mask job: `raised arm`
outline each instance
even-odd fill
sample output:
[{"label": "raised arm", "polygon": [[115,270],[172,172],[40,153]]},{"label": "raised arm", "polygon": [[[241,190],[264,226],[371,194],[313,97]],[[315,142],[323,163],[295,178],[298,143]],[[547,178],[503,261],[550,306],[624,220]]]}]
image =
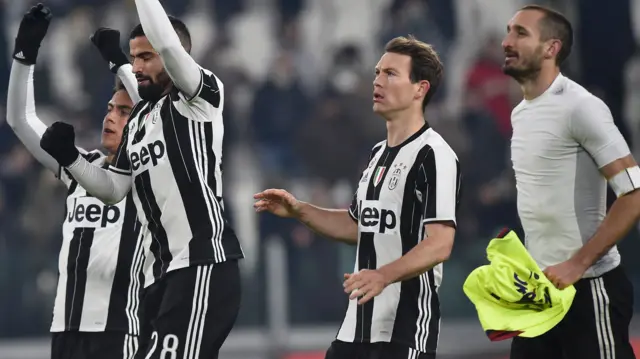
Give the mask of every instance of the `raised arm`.
[{"label": "raised arm", "polygon": [[138,92],[138,85],[134,73],[133,75],[132,67],[127,56],[122,50],[120,46],[120,31],[108,28],[100,28],[91,36],[90,40],[98,50],[103,58],[109,65],[110,71],[117,75],[122,82],[126,90],[134,104],[138,103],[141,99]]},{"label": "raised arm", "polygon": [[12,65],[9,83],[7,103],[7,122],[20,140],[33,156],[44,166],[52,172],[57,173],[59,166],[55,159],[40,148],[40,140],[47,127],[36,115],[33,85],[33,77],[34,65],[26,65],[14,60]]},{"label": "raised arm", "polygon": [[120,80],[123,84],[126,90],[134,104],[134,105],[138,103],[141,99],[141,98],[138,92],[138,85],[135,76],[132,71],[132,65],[126,64],[118,68],[117,75]]},{"label": "raised arm", "polygon": [[[45,37],[52,17],[49,9],[41,4],[31,8],[24,16],[20,24],[15,42],[13,54],[14,61],[11,69],[7,102],[7,122],[24,145],[38,161],[51,171],[57,174],[60,169],[55,159],[40,148],[40,140],[47,127],[38,117],[36,113],[34,94],[34,84],[33,73],[40,46]],[[75,149],[79,152],[86,153],[83,149]]]},{"label": "raised arm", "polygon": [[152,46],[162,59],[166,70],[176,87],[180,90],[190,99],[196,96],[202,84],[202,76],[200,67],[184,48],[165,11],[158,0],[135,0],[141,24],[145,34]]}]

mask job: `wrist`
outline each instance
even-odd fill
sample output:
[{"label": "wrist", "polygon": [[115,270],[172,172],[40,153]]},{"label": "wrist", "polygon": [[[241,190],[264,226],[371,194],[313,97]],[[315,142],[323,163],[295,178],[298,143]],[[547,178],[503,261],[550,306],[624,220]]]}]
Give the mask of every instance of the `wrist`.
[{"label": "wrist", "polygon": [[383,279],[385,287],[397,281],[399,277],[396,272],[396,271],[393,266],[394,261],[378,269],[378,271],[381,275]]},{"label": "wrist", "polygon": [[80,157],[80,153],[79,152],[75,146],[73,146],[73,150],[70,149],[68,153],[63,157],[65,158],[61,158],[60,165],[63,167],[68,168],[78,164],[76,163],[79,162]]},{"label": "wrist", "polygon": [[26,58],[22,51],[21,51],[19,52],[18,52],[13,55],[13,59],[17,62],[23,65],[30,66],[35,65],[36,61],[35,60],[31,60]]},{"label": "wrist", "polygon": [[297,201],[296,205],[294,206],[293,207],[293,218],[303,222],[304,220],[305,213],[305,209],[307,205],[307,203],[302,201]]},{"label": "wrist", "polygon": [[572,261],[577,265],[584,269],[585,271],[592,265],[593,261],[593,259],[588,254],[583,252],[584,251],[579,251],[572,257]]},{"label": "wrist", "polygon": [[70,165],[66,166],[66,168],[71,170],[80,164],[80,159],[82,158],[78,152],[78,156],[76,158]]}]

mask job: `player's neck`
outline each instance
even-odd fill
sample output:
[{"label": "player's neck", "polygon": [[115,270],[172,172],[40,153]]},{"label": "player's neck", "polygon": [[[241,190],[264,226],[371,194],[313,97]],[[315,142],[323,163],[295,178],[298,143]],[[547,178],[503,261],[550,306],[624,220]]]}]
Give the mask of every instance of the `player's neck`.
[{"label": "player's neck", "polygon": [[114,160],[115,156],[114,154],[108,154],[108,155],[105,161],[108,164],[112,164],[113,162],[113,158]]},{"label": "player's neck", "polygon": [[538,97],[544,93],[551,85],[558,76],[560,72],[559,68],[554,66],[553,68],[545,69],[541,70],[537,77],[523,81],[520,85],[523,93],[524,99],[529,101],[534,99]]},{"label": "player's neck", "polygon": [[413,114],[415,115],[403,116],[390,120],[386,120],[387,132],[387,146],[394,147],[403,143],[407,139],[420,130],[425,124],[425,120],[423,114]]}]

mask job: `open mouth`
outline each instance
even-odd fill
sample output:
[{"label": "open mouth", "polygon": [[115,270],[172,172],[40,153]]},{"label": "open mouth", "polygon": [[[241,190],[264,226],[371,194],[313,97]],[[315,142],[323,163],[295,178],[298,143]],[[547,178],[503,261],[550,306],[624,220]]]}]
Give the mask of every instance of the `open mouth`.
[{"label": "open mouth", "polygon": [[380,102],[383,98],[384,100],[384,96],[380,95],[382,94],[374,93],[373,97],[373,101],[376,102]]},{"label": "open mouth", "polygon": [[517,53],[505,53],[505,61],[514,60],[518,58],[518,57]]},{"label": "open mouth", "polygon": [[103,133],[108,134],[115,134],[115,131],[111,130],[112,129],[105,128],[103,131]]},{"label": "open mouth", "polygon": [[144,78],[139,78],[138,77],[137,82],[140,85],[144,85],[149,83],[149,80]]}]

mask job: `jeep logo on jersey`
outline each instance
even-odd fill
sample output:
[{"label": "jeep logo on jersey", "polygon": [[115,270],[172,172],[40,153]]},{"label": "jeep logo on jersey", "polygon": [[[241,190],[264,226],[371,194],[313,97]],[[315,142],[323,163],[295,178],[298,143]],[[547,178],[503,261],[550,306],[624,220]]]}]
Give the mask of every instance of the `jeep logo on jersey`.
[{"label": "jeep logo on jersey", "polygon": [[359,214],[359,228],[361,232],[388,234],[394,235],[399,233],[399,227],[398,223],[399,219],[398,214],[398,209],[397,205],[385,204],[380,201],[362,200],[359,204],[360,213]]},{"label": "jeep logo on jersey", "polygon": [[67,216],[67,221],[70,223],[76,224],[80,227],[94,228],[99,227],[103,228],[111,224],[117,223],[121,215],[120,209],[115,205],[106,205],[100,202],[96,199],[92,197],[80,197],[74,199],[73,205],[70,209]]},{"label": "jeep logo on jersey", "polygon": [[132,168],[134,171],[138,170],[141,166],[145,166],[151,162],[151,166],[155,166],[158,164],[158,160],[164,156],[165,152],[165,146],[163,142],[159,140],[148,144],[140,148],[139,152],[131,152],[130,157]]}]

